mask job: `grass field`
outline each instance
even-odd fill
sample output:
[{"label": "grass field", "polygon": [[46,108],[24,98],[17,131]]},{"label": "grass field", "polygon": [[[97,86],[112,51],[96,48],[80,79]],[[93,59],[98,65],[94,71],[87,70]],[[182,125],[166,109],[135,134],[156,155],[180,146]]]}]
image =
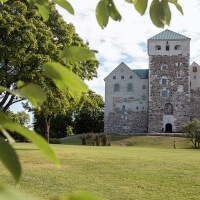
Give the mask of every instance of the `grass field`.
[{"label": "grass field", "polygon": [[[44,199],[55,196],[80,190],[85,190],[101,196],[111,200],[144,200],[148,199],[155,200],[161,199],[166,200],[190,200],[200,199],[200,151],[191,149],[191,144],[188,144],[186,139],[182,138],[150,137],[138,137],[126,137],[112,138],[114,146],[106,147],[98,147],[74,145],[52,145],[62,164],[59,170],[43,156],[40,151],[35,148],[32,144],[16,144],[15,147],[20,157],[24,170],[22,178],[18,189],[23,191],[40,197]],[[0,163],[0,177],[1,183],[14,187],[14,182],[10,175]],[[177,149],[173,149],[173,141],[176,140]],[[118,144],[127,145],[133,146],[117,146]],[[70,144],[77,142],[73,139]]]}]

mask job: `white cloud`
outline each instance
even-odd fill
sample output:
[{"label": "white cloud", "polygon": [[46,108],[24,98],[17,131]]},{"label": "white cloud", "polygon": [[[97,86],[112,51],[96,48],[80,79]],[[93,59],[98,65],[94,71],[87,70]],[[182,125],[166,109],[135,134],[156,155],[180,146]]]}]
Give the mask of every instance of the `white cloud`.
[{"label": "white cloud", "polygon": [[[122,16],[123,17],[121,22],[115,22],[110,19],[107,27],[103,31],[99,26],[95,17],[95,10],[98,0],[83,0],[77,1],[70,1],[75,9],[75,16],[72,16],[59,7],[59,11],[67,22],[71,22],[75,25],[77,33],[86,41],[90,42],[90,47],[99,51],[99,53],[97,57],[101,63],[98,72],[98,77],[92,81],[87,82],[90,88],[104,97],[104,83],[103,79],[119,64],[123,61],[128,61],[128,66],[132,68],[148,68],[148,57],[147,53],[141,45],[147,43],[147,39],[164,30],[155,27],[150,20],[148,12],[142,17],[137,13],[132,5],[127,3],[123,0],[115,0],[116,5]],[[198,24],[198,19],[200,19],[200,4],[199,0],[185,1],[187,0],[178,0],[183,7],[184,15],[183,17],[176,8],[172,4],[172,21],[169,29],[183,34],[192,38],[191,43],[191,62],[195,61],[200,64],[200,32]]]}]

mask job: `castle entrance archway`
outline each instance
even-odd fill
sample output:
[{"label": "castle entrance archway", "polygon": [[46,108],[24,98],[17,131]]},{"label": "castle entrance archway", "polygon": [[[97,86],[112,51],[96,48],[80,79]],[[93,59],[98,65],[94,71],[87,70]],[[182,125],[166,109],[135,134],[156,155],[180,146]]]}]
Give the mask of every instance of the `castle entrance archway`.
[{"label": "castle entrance archway", "polygon": [[167,123],[165,126],[165,132],[172,132],[172,124],[171,123]]}]

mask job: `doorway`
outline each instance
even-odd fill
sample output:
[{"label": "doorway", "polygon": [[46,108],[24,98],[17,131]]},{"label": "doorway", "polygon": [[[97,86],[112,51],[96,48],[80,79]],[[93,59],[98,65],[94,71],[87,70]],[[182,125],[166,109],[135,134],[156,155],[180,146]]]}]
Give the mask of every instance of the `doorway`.
[{"label": "doorway", "polygon": [[172,132],[172,124],[171,123],[167,123],[165,126],[165,132]]}]

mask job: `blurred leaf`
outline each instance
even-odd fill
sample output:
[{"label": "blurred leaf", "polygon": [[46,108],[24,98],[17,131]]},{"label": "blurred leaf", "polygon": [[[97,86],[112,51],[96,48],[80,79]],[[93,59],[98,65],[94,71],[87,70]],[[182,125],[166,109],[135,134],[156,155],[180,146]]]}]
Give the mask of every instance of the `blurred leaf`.
[{"label": "blurred leaf", "polygon": [[14,178],[16,182],[19,182],[21,174],[21,168],[18,157],[15,151],[10,144],[4,141],[3,138],[0,137],[0,159],[5,166],[10,172]]},{"label": "blurred leaf", "polygon": [[70,90],[78,92],[87,92],[88,90],[88,88],[86,84],[75,74],[70,70],[66,68],[60,64],[55,62],[48,62],[50,63],[45,63],[44,67],[46,76],[52,79],[56,86],[61,90],[65,90],[67,86]]},{"label": "blurred leaf", "polygon": [[0,0],[0,2],[4,3],[8,1],[9,0]]},{"label": "blurred leaf", "polygon": [[110,17],[114,20],[117,21],[121,21],[122,18],[120,14],[116,8],[115,4],[114,4],[113,0],[106,0],[107,7],[109,12]]},{"label": "blurred leaf", "polygon": [[180,4],[178,4],[178,0],[166,0],[169,2],[175,5],[178,10],[182,13],[183,16],[183,13],[184,15],[183,10]]},{"label": "blurred leaf", "polygon": [[20,91],[23,97],[24,97],[30,101],[33,106],[37,107],[42,105],[42,104],[46,99],[46,95],[45,93],[40,86],[30,83],[32,84],[29,84],[21,88]]},{"label": "blurred leaf", "polygon": [[14,191],[13,189],[9,189],[2,186],[0,186],[0,200],[36,200],[36,198],[33,198],[24,194],[19,193],[18,191]]},{"label": "blurred leaf", "polygon": [[163,6],[165,19],[165,23],[168,25],[170,25],[171,19],[171,13],[168,2],[166,1],[164,1],[162,2]]},{"label": "blurred leaf", "polygon": [[153,0],[150,7],[150,15],[151,19],[155,26],[163,28],[164,26],[165,15],[162,2],[161,2],[158,0]]},{"label": "blurred leaf", "polygon": [[0,126],[4,129],[8,130],[12,132],[16,132],[23,136],[34,143],[51,161],[58,165],[59,163],[59,162],[54,152],[48,144],[44,139],[43,137],[39,135],[35,132],[28,129],[17,124],[16,124],[7,118],[8,117],[4,115],[2,111],[0,111]]},{"label": "blurred leaf", "polygon": [[65,48],[60,54],[60,58],[62,59],[64,58],[73,62],[81,62],[89,60],[95,60],[95,53],[92,51],[84,47],[72,46],[68,48]]},{"label": "blurred leaf", "polygon": [[17,88],[20,88],[24,86],[26,84],[22,81],[20,79],[17,83]]},{"label": "blurred leaf", "polygon": [[136,10],[142,15],[144,14],[147,8],[148,0],[133,0],[133,4],[134,4]]},{"label": "blurred leaf", "polygon": [[14,138],[12,138],[8,132],[4,129],[1,130],[2,133],[7,139],[10,144],[13,144],[15,142]]},{"label": "blurred leaf", "polygon": [[74,15],[74,10],[70,3],[68,1],[64,0],[53,0],[53,2],[64,8],[66,10],[71,14]]},{"label": "blurred leaf", "polygon": [[105,0],[100,0],[96,8],[96,17],[98,22],[101,27],[101,28],[105,28],[107,26],[109,19],[109,13]]},{"label": "blurred leaf", "polygon": [[49,17],[50,10],[49,5],[49,1],[47,0],[27,0],[31,5],[35,5],[38,9],[44,21],[47,21]]}]

